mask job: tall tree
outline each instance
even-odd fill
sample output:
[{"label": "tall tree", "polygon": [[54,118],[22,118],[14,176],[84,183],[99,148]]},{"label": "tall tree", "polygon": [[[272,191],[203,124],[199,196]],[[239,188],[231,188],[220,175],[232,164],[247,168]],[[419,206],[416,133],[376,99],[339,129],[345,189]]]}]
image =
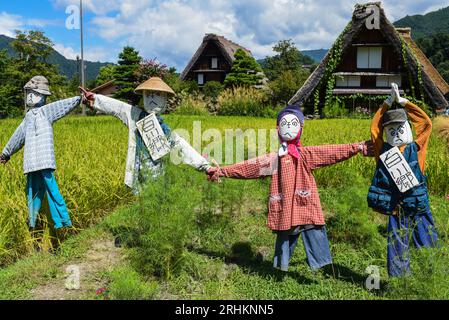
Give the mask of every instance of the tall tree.
[{"label": "tall tree", "polygon": [[52,42],[40,31],[25,31],[27,32],[16,31],[16,38],[11,45],[15,52],[15,57],[9,60],[4,72],[8,77],[0,83],[1,88],[0,95],[2,96],[1,101],[7,104],[2,107],[7,110],[7,116],[14,116],[20,114],[23,109],[23,87],[33,76],[40,75],[44,76],[49,80],[51,89],[54,94],[48,99],[51,101],[67,97],[68,91],[68,83],[66,78],[60,75],[56,66],[48,63],[46,61],[51,51]]},{"label": "tall tree", "polygon": [[114,77],[116,80],[115,82],[119,89],[114,96],[118,99],[135,105],[139,103],[140,98],[134,91],[139,82],[138,75],[138,70],[142,59],[138,51],[131,47],[127,45],[119,55],[119,59],[118,64],[115,68]]},{"label": "tall tree", "polygon": [[288,101],[301,86],[303,85],[310,73],[307,69],[303,68],[303,65],[313,65],[314,61],[310,58],[302,54],[296,47],[293,41],[289,39],[290,40],[281,40],[273,47],[273,51],[277,54],[271,57],[267,57],[264,62],[264,71],[267,77],[270,79],[269,86],[271,90],[271,97],[273,104],[286,105]]},{"label": "tall tree", "polygon": [[312,65],[315,63],[311,58],[304,55],[299,51],[292,40],[288,39],[279,41],[273,48],[273,50],[276,54],[272,57],[266,57],[264,64],[264,71],[267,77],[271,80],[278,78],[281,74],[288,70],[293,71],[301,70],[303,65]]},{"label": "tall tree", "polygon": [[111,64],[112,65],[107,65],[103,67],[101,67],[98,75],[95,81],[95,86],[99,86],[108,82],[114,79],[116,70],[116,66]]},{"label": "tall tree", "polygon": [[235,53],[235,59],[233,62],[232,67],[230,72],[227,76],[224,82],[225,87],[249,86],[253,86],[258,84],[262,80],[263,76],[261,74],[262,70],[260,66],[254,58],[246,53],[243,49],[238,49]]}]

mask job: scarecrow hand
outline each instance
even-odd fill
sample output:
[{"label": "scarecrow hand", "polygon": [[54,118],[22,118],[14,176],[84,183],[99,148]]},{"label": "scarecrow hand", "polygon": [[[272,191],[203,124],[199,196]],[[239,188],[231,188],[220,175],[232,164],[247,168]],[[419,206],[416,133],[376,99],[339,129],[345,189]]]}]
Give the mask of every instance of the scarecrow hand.
[{"label": "scarecrow hand", "polygon": [[1,164],[5,164],[9,161],[10,157],[4,156],[6,155],[1,154],[0,157],[0,162]]},{"label": "scarecrow hand", "polygon": [[205,173],[208,175],[207,180],[213,182],[220,182],[220,177],[223,176],[223,175],[220,169],[216,167],[212,167]]},{"label": "scarecrow hand", "polygon": [[405,106],[405,104],[409,101],[406,99],[401,97],[399,91],[398,85],[396,83],[392,83],[391,88],[392,86],[392,91],[394,91],[395,101],[403,106]]},{"label": "scarecrow hand", "polygon": [[82,102],[87,105],[91,108],[93,108],[93,104],[95,100],[95,94],[89,91],[88,91],[84,88],[80,86],[79,89],[81,92],[83,97]]},{"label": "scarecrow hand", "polygon": [[395,85],[397,89],[397,85],[393,83],[391,86],[391,91],[390,95],[385,101],[386,105],[387,104],[390,108],[396,100],[397,100],[395,87],[393,86]]},{"label": "scarecrow hand", "polygon": [[366,141],[360,144],[360,149],[364,157],[374,157],[374,145],[372,141],[370,140],[368,141]]}]

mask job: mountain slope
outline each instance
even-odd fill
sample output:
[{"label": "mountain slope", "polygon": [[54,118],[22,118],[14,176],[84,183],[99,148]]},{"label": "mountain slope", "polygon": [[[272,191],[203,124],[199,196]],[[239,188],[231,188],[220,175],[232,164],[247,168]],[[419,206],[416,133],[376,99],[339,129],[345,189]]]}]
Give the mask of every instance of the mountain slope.
[{"label": "mountain slope", "polygon": [[329,51],[326,49],[320,49],[316,50],[305,50],[301,51],[301,53],[313,59],[316,63],[320,63],[327,53]]},{"label": "mountain slope", "polygon": [[395,22],[394,25],[397,27],[412,27],[412,37],[416,39],[440,33],[449,33],[449,7],[446,7],[437,11],[431,12],[427,14],[423,15],[419,15],[407,16]]},{"label": "mountain slope", "polygon": [[[57,51],[52,49],[52,52],[48,59],[49,63],[57,65],[61,73],[70,79],[77,73],[78,68],[76,60],[67,59]],[[85,61],[86,71],[86,80],[92,80],[96,78],[99,72],[100,68],[111,63],[94,62]],[[15,56],[15,53],[11,46],[11,42],[15,39],[0,34],[0,50],[6,49],[11,56]]]}]

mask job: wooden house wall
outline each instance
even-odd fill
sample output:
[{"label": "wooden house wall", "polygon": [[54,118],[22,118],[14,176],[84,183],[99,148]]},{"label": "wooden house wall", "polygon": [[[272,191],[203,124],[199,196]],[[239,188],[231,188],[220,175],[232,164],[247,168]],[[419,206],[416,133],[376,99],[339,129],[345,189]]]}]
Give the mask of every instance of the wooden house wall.
[{"label": "wooden house wall", "polygon": [[401,56],[395,53],[392,46],[388,44],[379,30],[369,30],[365,29],[364,31],[360,32],[349,49],[344,55],[340,64],[337,69],[337,72],[342,72],[373,71],[369,69],[357,69],[357,51],[360,44],[364,44],[367,46],[382,46],[382,69],[375,69],[375,72],[386,73],[397,73],[401,72],[402,68]]}]

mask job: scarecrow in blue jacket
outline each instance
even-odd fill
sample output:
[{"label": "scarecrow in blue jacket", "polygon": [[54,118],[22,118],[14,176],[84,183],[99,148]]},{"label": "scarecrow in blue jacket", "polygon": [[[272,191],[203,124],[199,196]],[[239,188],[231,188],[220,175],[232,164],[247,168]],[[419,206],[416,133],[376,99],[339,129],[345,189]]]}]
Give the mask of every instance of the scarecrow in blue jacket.
[{"label": "scarecrow in blue jacket", "polygon": [[[438,238],[429,204],[427,180],[424,174],[426,154],[432,128],[432,123],[430,119],[422,109],[400,96],[397,84],[392,84],[392,93],[374,117],[371,127],[372,140],[374,144],[377,166],[368,195],[368,205],[376,211],[389,216],[388,235],[387,262],[389,275],[393,277],[403,276],[410,273],[410,259],[409,252],[410,240],[418,248],[435,246]],[[412,130],[408,120],[414,125],[417,139],[413,140]],[[398,104],[399,108],[392,108],[393,104]],[[386,142],[382,139],[385,132]]]},{"label": "scarecrow in blue jacket", "polygon": [[16,130],[0,155],[0,162],[5,165],[12,156],[24,146],[24,156],[23,169],[27,177],[26,193],[28,198],[29,216],[29,225],[32,230],[36,227],[36,221],[45,195],[47,195],[48,202],[55,229],[72,226],[71,220],[64,199],[59,190],[54,174],[56,167],[54,148],[53,123],[65,116],[80,103],[81,98],[77,97],[46,104],[46,98],[51,95],[48,80],[42,76],[35,76],[24,86],[27,112],[23,121]]}]

